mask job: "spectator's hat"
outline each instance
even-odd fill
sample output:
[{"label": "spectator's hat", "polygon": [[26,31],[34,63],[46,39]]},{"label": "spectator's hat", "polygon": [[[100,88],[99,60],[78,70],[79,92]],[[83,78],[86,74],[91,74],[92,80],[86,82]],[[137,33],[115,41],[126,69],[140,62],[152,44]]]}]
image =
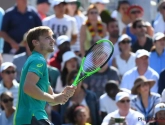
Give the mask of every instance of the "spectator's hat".
[{"label": "spectator's hat", "polygon": [[10,67],[14,67],[16,70],[16,66],[12,63],[10,62],[5,62],[1,64],[0,72],[1,71],[2,72],[8,68]]},{"label": "spectator's hat", "polygon": [[62,35],[58,37],[56,41],[56,45],[59,46],[65,42],[70,42],[70,41],[69,37],[65,35]]},{"label": "spectator's hat", "polygon": [[115,101],[118,102],[124,98],[126,98],[124,97],[130,98],[130,95],[128,93],[124,92],[121,92],[117,93],[117,94],[115,98]]},{"label": "spectator's hat", "polygon": [[161,4],[162,5],[165,1],[165,0],[160,0],[160,2],[158,4],[158,9],[157,7],[158,11],[160,11]]},{"label": "spectator's hat", "polygon": [[98,3],[107,4],[109,3],[109,0],[90,0],[88,1],[92,4]]},{"label": "spectator's hat", "polygon": [[137,49],[135,56],[136,54],[136,58],[140,58],[144,56],[148,56],[149,58],[149,52],[148,51],[143,49],[139,49],[138,51]]},{"label": "spectator's hat", "polygon": [[78,59],[78,58],[74,52],[72,51],[68,51],[64,53],[62,57],[62,61],[61,66],[62,68],[60,69],[63,69],[66,62],[71,59],[73,58]]},{"label": "spectator's hat", "polygon": [[51,0],[51,6],[53,7],[60,4],[61,3],[66,3],[65,0]]},{"label": "spectator's hat", "polygon": [[118,42],[119,43],[121,42],[125,39],[127,39],[131,41],[131,36],[130,38],[127,34],[123,34],[119,37]]},{"label": "spectator's hat", "polygon": [[163,38],[165,38],[165,37],[164,33],[158,32],[155,34],[154,33],[153,40],[154,42]]},{"label": "spectator's hat", "polygon": [[157,103],[159,104],[155,105],[154,112],[154,114],[155,116],[157,112],[161,111],[165,111],[165,104],[163,103]]},{"label": "spectator's hat", "polygon": [[48,0],[37,0],[37,6],[39,4],[46,3],[50,5],[50,1]]},{"label": "spectator's hat", "polygon": [[140,76],[134,81],[134,85],[131,91],[131,94],[136,95],[138,94],[138,89],[140,86],[141,85],[145,83],[148,83],[150,87],[150,90],[152,88],[155,83],[155,81],[153,80],[149,80],[144,76]]},{"label": "spectator's hat", "polygon": [[82,5],[81,4],[79,0],[65,0],[66,3],[76,3],[78,8]]},{"label": "spectator's hat", "polygon": [[130,14],[132,9],[136,9],[134,8],[138,9],[142,12],[144,12],[143,8],[141,6],[137,5],[132,5],[128,8],[127,13],[129,16]]}]

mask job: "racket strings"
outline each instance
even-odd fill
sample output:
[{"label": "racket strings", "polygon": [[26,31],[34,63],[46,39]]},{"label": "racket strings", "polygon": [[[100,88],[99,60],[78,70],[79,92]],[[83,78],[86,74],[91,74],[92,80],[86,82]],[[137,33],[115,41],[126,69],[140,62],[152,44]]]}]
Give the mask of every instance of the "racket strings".
[{"label": "racket strings", "polygon": [[110,43],[106,42],[102,42],[104,43],[97,44],[93,47],[89,53],[88,53],[84,62],[84,64],[83,68],[85,72],[91,72],[97,69],[97,68],[102,66],[107,60],[111,54],[112,52],[112,45],[111,47]]}]

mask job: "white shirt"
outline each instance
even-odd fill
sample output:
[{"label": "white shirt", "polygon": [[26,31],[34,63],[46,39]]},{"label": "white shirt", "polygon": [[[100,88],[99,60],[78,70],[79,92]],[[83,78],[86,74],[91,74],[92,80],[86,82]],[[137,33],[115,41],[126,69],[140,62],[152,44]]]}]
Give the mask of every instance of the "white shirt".
[{"label": "white shirt", "polygon": [[[126,72],[123,77],[121,83],[120,87],[123,88],[125,88],[131,90],[134,85],[134,81],[137,80],[135,79],[139,77],[139,74],[137,70],[137,67],[134,67],[134,68]],[[158,73],[154,70],[152,68],[148,67],[148,68],[144,75],[147,79],[152,79],[156,81],[155,85],[151,88],[151,92],[153,92],[157,93],[158,89],[158,81],[159,77]]]},{"label": "white shirt", "polygon": [[55,86],[55,91],[60,93],[61,92],[64,90],[65,86],[63,87],[60,75],[57,79],[56,88]]},{"label": "white shirt", "polygon": [[161,102],[165,103],[165,88],[162,93],[162,95]]},{"label": "white shirt", "polygon": [[113,112],[118,109],[115,101],[110,98],[107,94],[106,92],[104,95],[103,93],[102,97],[101,95],[99,100],[100,104],[100,111],[104,112],[109,113]]},{"label": "white shirt", "polygon": [[115,58],[116,64],[118,68],[120,75],[124,75],[124,73],[125,73],[136,66],[135,62],[135,58],[136,58],[134,53],[131,53],[131,55],[128,60],[128,61],[122,59],[120,55],[117,55]]},{"label": "white shirt", "polygon": [[1,80],[0,87],[0,94],[2,94],[4,92],[8,91],[12,93],[14,99],[13,104],[16,108],[18,97],[19,83],[18,84],[16,80],[13,80],[13,86],[9,89],[8,89],[5,87],[4,86],[2,81]]},{"label": "white shirt", "polygon": [[[140,113],[131,109],[130,108],[128,115],[126,117],[126,121],[127,125],[144,125],[147,123],[145,121],[141,121],[137,118],[144,118],[144,116]],[[109,121],[110,121],[111,117],[116,118],[120,118],[121,117],[119,113],[119,110],[117,110],[107,115],[103,120],[102,124],[100,125],[108,125]]]}]

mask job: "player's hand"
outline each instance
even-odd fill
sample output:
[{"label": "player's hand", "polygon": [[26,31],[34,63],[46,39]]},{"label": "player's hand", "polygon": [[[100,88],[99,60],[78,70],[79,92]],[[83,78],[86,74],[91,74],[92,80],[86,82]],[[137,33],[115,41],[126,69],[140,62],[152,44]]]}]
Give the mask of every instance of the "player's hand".
[{"label": "player's hand", "polygon": [[73,96],[75,91],[77,87],[72,86],[68,86],[66,87],[65,87],[62,93],[66,94],[66,96],[67,94],[69,98]]},{"label": "player's hand", "polygon": [[50,103],[51,105],[54,104],[54,105],[57,104],[62,104],[63,105],[64,104],[68,101],[69,97],[67,94],[63,93],[58,93],[60,94],[56,94],[54,97],[54,103]]}]

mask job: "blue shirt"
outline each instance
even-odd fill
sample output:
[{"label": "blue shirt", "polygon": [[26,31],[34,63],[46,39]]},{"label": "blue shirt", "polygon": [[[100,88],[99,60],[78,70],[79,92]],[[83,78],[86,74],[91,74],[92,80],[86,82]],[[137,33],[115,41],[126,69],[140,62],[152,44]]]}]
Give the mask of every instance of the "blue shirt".
[{"label": "blue shirt", "polygon": [[154,69],[159,75],[160,73],[165,67],[165,51],[162,51],[164,52],[160,55],[158,55],[156,51],[154,52],[152,52],[150,53],[149,62],[150,67]]},{"label": "blue shirt", "polygon": [[[24,13],[20,13],[17,8],[17,6],[16,6],[9,8],[6,12],[3,19],[2,26],[2,31],[6,32],[8,35],[18,43],[20,43],[23,39],[23,35],[30,29],[39,26],[43,25],[42,24],[40,17],[37,14],[33,8],[28,6],[27,9],[28,10]],[[11,45],[6,42],[5,41],[4,48],[4,53],[9,53],[11,49]],[[23,52],[25,51],[25,47],[22,51],[18,52],[19,53]]]},{"label": "blue shirt", "polygon": [[[3,17],[5,12],[4,11],[0,6],[0,29],[1,31]],[[3,38],[0,38],[0,53],[2,53],[3,52],[4,40]]]}]

